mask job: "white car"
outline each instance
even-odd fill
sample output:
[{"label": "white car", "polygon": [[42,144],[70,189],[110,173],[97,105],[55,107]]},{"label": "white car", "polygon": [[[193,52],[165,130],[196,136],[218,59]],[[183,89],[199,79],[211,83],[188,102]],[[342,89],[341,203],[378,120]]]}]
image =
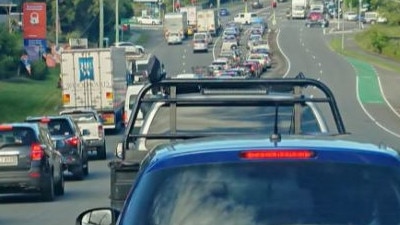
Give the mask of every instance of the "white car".
[{"label": "white car", "polygon": [[344,19],[348,21],[356,21],[358,17],[358,14],[355,12],[353,12],[349,11],[351,12],[346,12],[344,15]]},{"label": "white car", "polygon": [[131,53],[136,54],[143,54],[145,53],[145,49],[144,47],[140,45],[136,45],[130,42],[117,42],[112,45],[114,46],[124,48],[125,48],[125,52],[129,54]]},{"label": "white car", "polygon": [[156,18],[154,18],[150,16],[142,16],[137,19],[139,24],[153,25],[157,25],[161,24],[161,20]]}]

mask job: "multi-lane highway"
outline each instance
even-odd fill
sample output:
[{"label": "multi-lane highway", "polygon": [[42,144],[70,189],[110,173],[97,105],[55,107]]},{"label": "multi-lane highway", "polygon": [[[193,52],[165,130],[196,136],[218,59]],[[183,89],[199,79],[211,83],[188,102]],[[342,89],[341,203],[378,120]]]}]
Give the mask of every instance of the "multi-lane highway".
[{"label": "multi-lane highway", "polygon": [[[361,106],[357,92],[357,75],[351,64],[341,56],[331,51],[327,45],[330,36],[324,33],[322,29],[307,29],[304,25],[304,21],[289,21],[284,18],[285,6],[278,6],[277,12],[278,42],[289,62],[289,69],[286,75],[291,77],[301,71],[307,76],[319,79],[325,82],[331,87],[337,98],[348,131],[352,132],[356,139],[378,143],[382,141],[399,148],[398,139],[393,133],[400,133],[400,119],[395,116],[385,104],[368,102]],[[84,181],[67,181],[64,196],[57,198],[55,202],[45,203],[39,202],[33,197],[28,197],[24,195],[0,196],[0,224],[21,225],[32,224],[51,225],[58,224],[63,225],[74,224],[74,220],[78,213],[88,208],[104,206],[108,206],[109,185],[110,175],[107,163],[113,156],[113,151],[117,143],[121,138],[121,134],[108,134],[107,139],[108,161],[90,161],[90,174]],[[192,66],[206,66],[213,60],[212,50],[208,53],[199,53],[193,54],[189,40],[182,45],[168,46],[163,39],[160,31],[145,31],[150,33],[146,48],[155,53],[164,63],[168,74],[189,73]],[[371,118],[377,118],[382,126],[393,132],[386,131],[377,125]]]}]

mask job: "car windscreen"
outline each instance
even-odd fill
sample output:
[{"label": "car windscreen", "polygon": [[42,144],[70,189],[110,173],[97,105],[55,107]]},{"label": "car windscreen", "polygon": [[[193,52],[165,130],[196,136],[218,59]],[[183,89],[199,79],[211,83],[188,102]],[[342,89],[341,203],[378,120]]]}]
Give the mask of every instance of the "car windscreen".
[{"label": "car windscreen", "polygon": [[[46,122],[46,124],[51,136],[70,136],[74,135],[74,132],[70,124],[67,119],[61,118],[59,119],[53,118]],[[31,119],[26,121],[31,122],[39,122],[40,120],[41,119],[34,120],[36,119]]]},{"label": "car windscreen", "polygon": [[29,146],[36,140],[34,131],[31,128],[27,127],[13,127],[12,129],[2,130],[0,130],[0,148],[4,146],[16,145],[20,145]]},{"label": "car windscreen", "polygon": [[[237,133],[264,134],[268,136],[274,132],[275,110],[274,106],[218,106],[182,106],[176,107],[176,131],[179,133],[190,134],[222,133],[220,134]],[[149,134],[170,134],[170,107],[164,105],[157,110],[157,112],[150,125]],[[292,106],[280,106],[278,109],[278,131],[282,134],[289,134],[293,133],[293,123],[292,125],[294,107]],[[302,122],[302,131],[306,133],[312,133],[321,132],[318,122],[311,108],[304,104],[301,108]],[[150,149],[158,144],[168,142],[168,140],[152,139],[146,140],[146,148]]]},{"label": "car windscreen", "polygon": [[399,199],[400,187],[398,170],[379,166],[351,164],[333,162],[329,163],[309,162],[292,162],[278,161],[276,162],[253,162],[205,164],[176,167],[146,173],[135,187],[133,194],[126,203],[125,212],[121,218],[121,224],[149,225],[188,225],[192,224],[213,225],[244,225],[259,225],[274,224],[278,225],[299,224],[334,224],[339,225],[355,224],[360,225],[379,224],[392,225],[400,223],[400,204]]}]

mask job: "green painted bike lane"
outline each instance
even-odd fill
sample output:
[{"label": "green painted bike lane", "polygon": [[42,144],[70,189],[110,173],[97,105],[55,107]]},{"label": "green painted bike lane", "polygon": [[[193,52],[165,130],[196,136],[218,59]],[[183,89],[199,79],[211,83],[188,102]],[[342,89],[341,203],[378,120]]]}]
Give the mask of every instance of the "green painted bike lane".
[{"label": "green painted bike lane", "polygon": [[372,66],[365,62],[357,60],[353,58],[346,58],[348,62],[352,65],[356,72],[358,80],[357,90],[359,98],[362,103],[372,103],[379,104],[384,103],[384,99],[381,93],[377,76],[375,70]]}]

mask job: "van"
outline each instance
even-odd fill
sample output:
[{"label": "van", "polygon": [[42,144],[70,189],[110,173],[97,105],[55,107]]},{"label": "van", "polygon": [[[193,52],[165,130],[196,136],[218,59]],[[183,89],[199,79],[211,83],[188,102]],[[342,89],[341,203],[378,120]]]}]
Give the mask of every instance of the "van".
[{"label": "van", "polygon": [[383,23],[387,22],[387,19],[383,17],[382,17],[377,13],[379,12],[365,12],[364,16],[364,20],[363,22],[371,24],[379,23]]},{"label": "van", "polygon": [[242,24],[251,24],[252,18],[258,17],[256,13],[239,13],[237,14],[236,14],[234,18],[234,22]]},{"label": "van", "polygon": [[[124,122],[125,126],[127,126],[131,115],[132,110],[136,101],[137,96],[141,89],[143,88],[145,84],[143,83],[139,84],[137,84],[129,85],[127,88],[125,100],[124,115]],[[143,122],[143,115],[140,110],[137,116],[137,120],[134,125],[136,127],[141,127],[141,126]]]}]

